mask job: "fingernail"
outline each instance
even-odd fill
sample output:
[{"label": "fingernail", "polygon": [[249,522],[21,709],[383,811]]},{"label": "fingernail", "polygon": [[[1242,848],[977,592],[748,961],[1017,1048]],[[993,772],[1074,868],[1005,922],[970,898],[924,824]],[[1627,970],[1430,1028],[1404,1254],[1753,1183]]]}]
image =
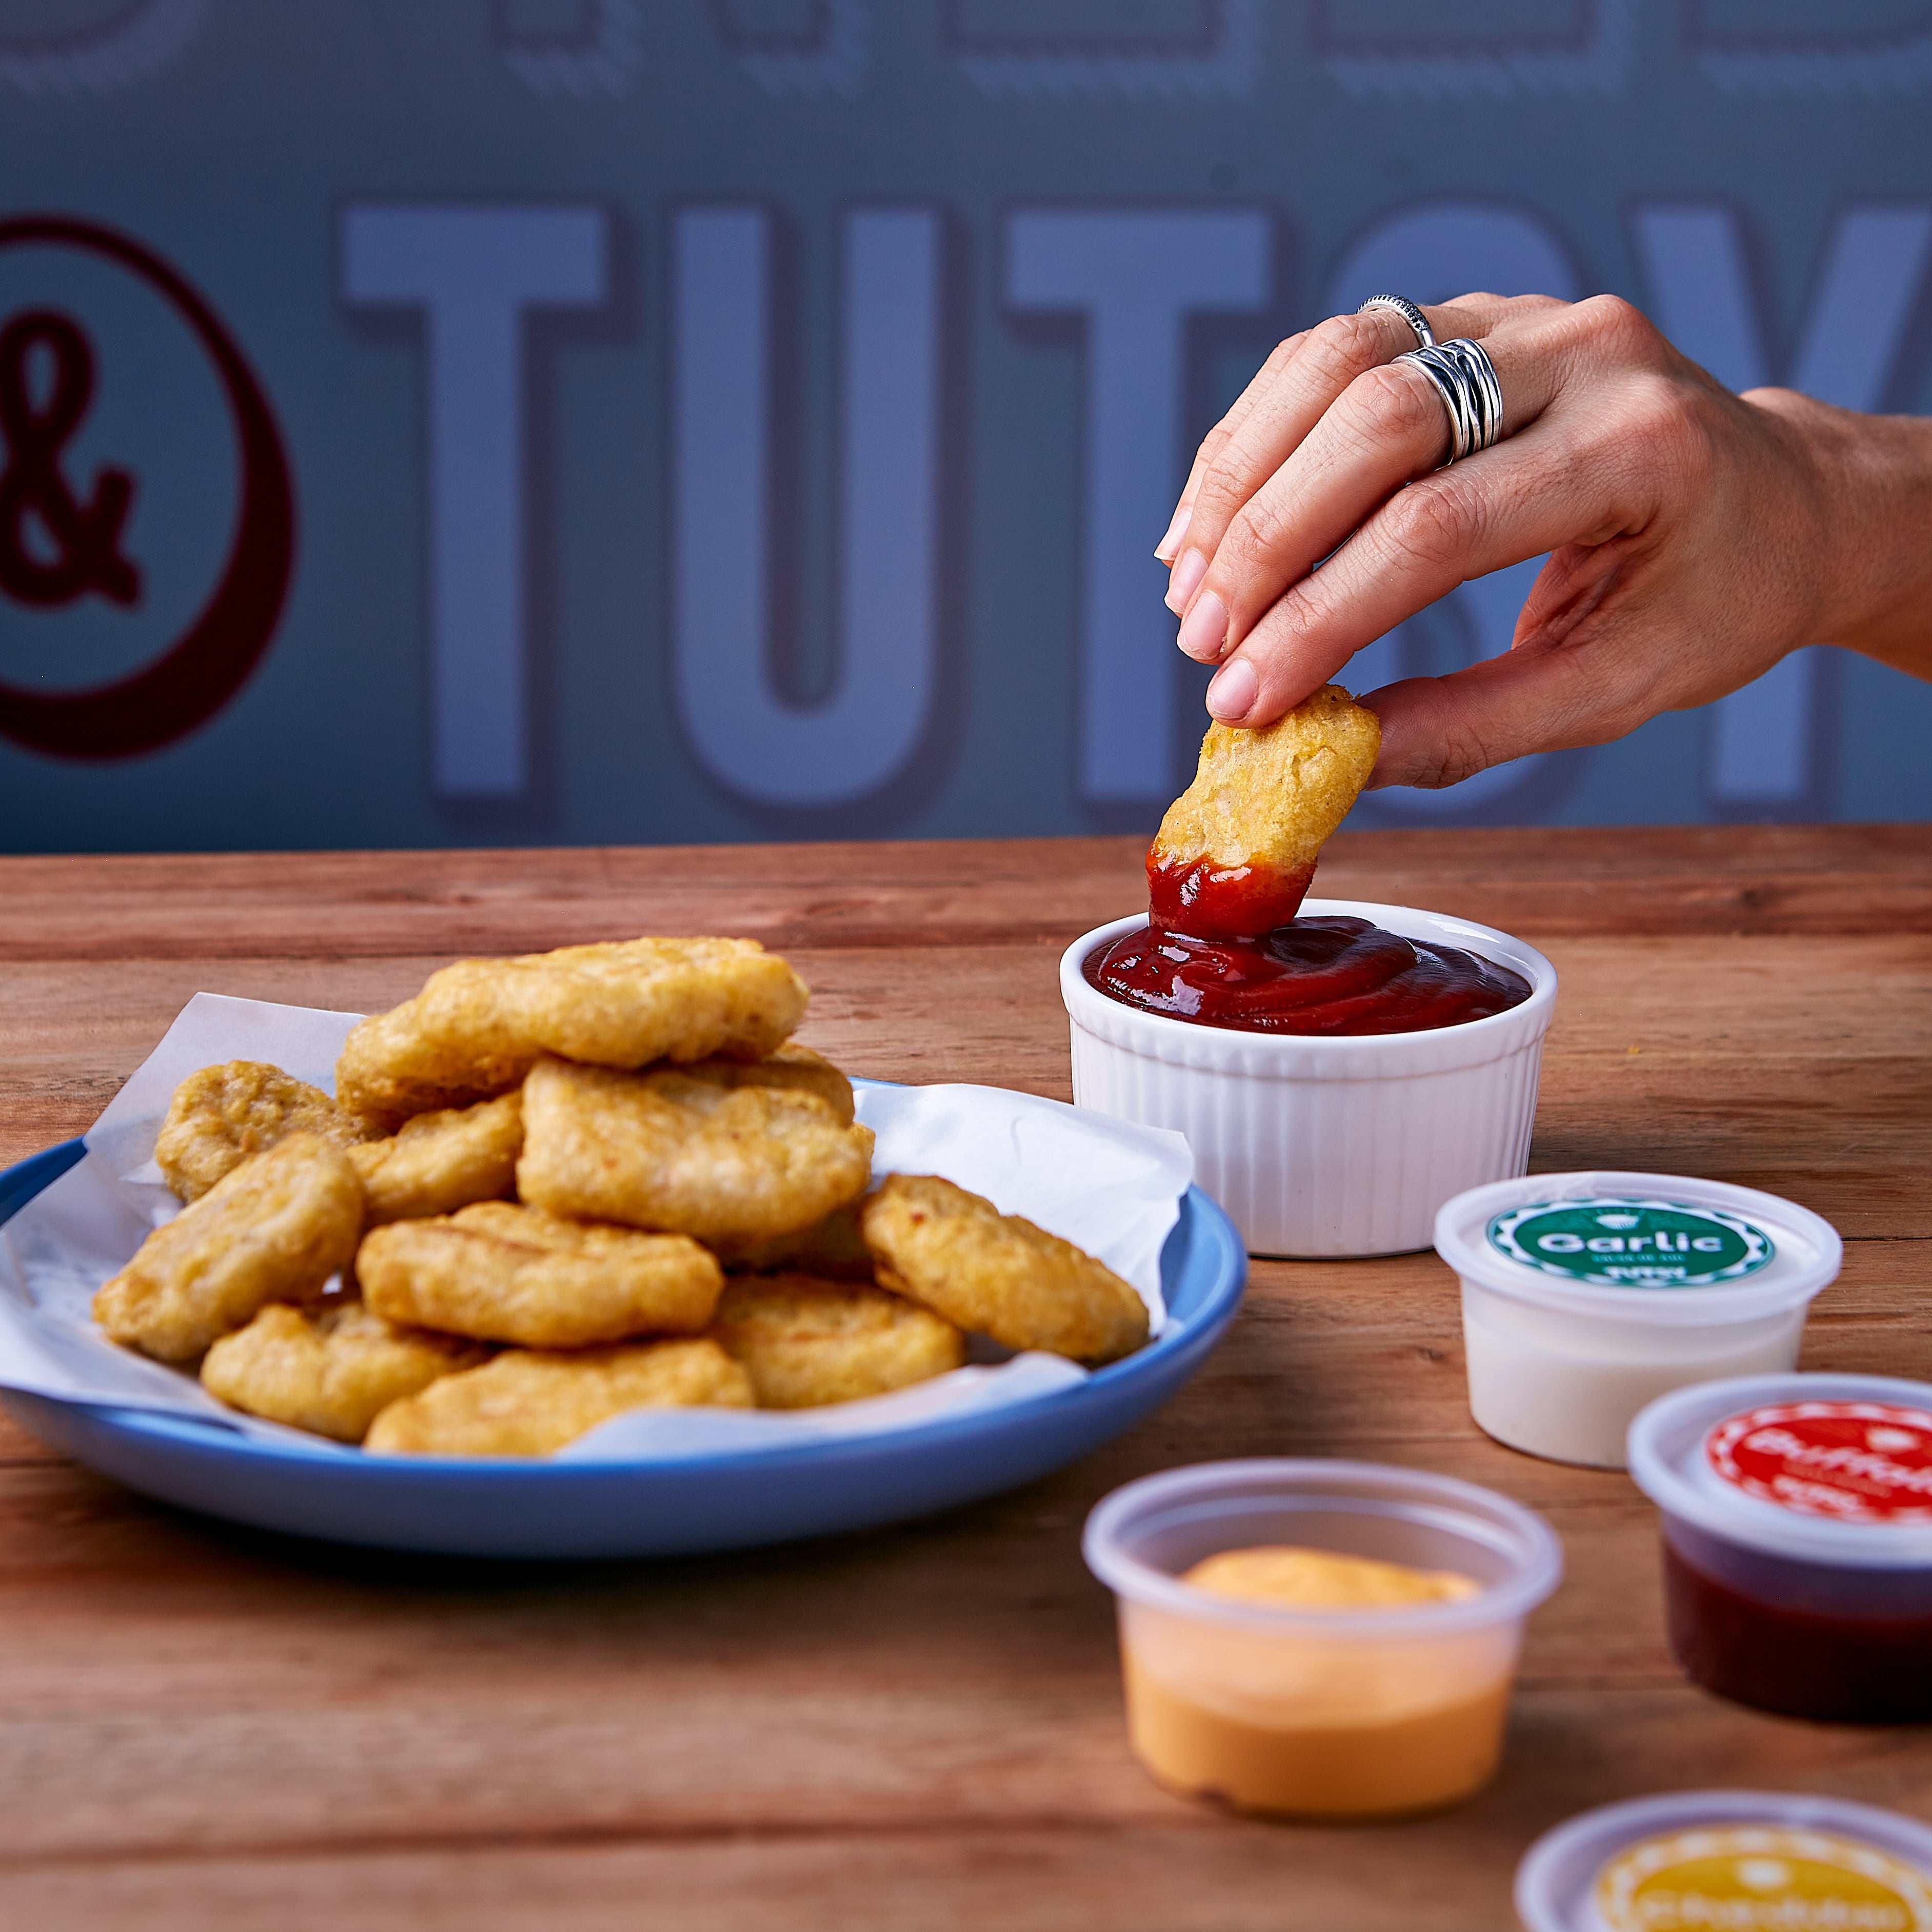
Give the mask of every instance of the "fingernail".
[{"label": "fingernail", "polygon": [[1154,555],[1161,562],[1172,563],[1178,545],[1191,520],[1192,506],[1184,505],[1177,509],[1166,533],[1155,548]]},{"label": "fingernail", "polygon": [[1208,710],[1218,721],[1233,724],[1246,716],[1253,706],[1258,692],[1258,681],[1253,668],[1246,659],[1237,658],[1221,668],[1208,688],[1205,700]]},{"label": "fingernail", "polygon": [[1228,627],[1227,612],[1218,597],[1211,590],[1202,592],[1181,625],[1177,641],[1184,652],[1203,663],[1214,663],[1220,656],[1226,642]]},{"label": "fingernail", "polygon": [[1186,609],[1189,602],[1207,570],[1207,560],[1198,550],[1189,550],[1174,567],[1165,602],[1177,616]]}]

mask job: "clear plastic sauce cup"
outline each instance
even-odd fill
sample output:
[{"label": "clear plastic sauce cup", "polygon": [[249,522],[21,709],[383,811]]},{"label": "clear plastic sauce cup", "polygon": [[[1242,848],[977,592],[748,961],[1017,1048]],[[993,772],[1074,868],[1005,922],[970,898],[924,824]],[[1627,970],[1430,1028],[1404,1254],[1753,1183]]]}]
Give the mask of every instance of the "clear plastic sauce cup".
[{"label": "clear plastic sauce cup", "polygon": [[1778,1713],[1832,1722],[1904,1723],[1932,1720],[1932,1384],[1868,1375],[1795,1373],[1734,1378],[1679,1390],[1646,1407],[1629,1430],[1630,1473],[1660,1510],[1670,1642],[1678,1664],[1694,1681],[1733,1700]]},{"label": "clear plastic sauce cup", "polygon": [[1831,1798],[1790,1792],[1717,1790],[1671,1792],[1604,1806],[1580,1814],[1543,1835],[1521,1861],[1515,1881],[1515,1906],[1525,1932],[1932,1932],[1932,1827],[1894,1812]]},{"label": "clear plastic sauce cup", "polygon": [[1772,1195],[1720,1182],[1650,1173],[1594,1172],[1526,1178],[1472,1190],[1445,1203],[1436,1220],[1436,1250],[1460,1277],[1471,1413],[1484,1432],[1508,1445],[1551,1460],[1620,1468],[1630,1419],[1653,1398],[1688,1384],[1794,1366],[1810,1303],[1840,1272],[1843,1244],[1831,1225],[1804,1208]]},{"label": "clear plastic sauce cup", "polygon": [[[1090,1568],[1116,1593],[1130,1742],[1143,1764],[1165,1786],[1258,1814],[1332,1818],[1396,1816],[1441,1808],[1468,1797],[1490,1780],[1499,1761],[1508,1700],[1526,1616],[1554,1590],[1562,1571],[1560,1544],[1538,1516],[1502,1496],[1454,1479],[1392,1466],[1339,1460],[1281,1459],[1198,1465],[1145,1478],[1112,1493],[1089,1516],[1082,1547]],[[1288,1545],[1462,1575],[1479,1586],[1473,1596],[1396,1609],[1309,1612],[1222,1598],[1180,1581],[1182,1574],[1217,1552]]]}]

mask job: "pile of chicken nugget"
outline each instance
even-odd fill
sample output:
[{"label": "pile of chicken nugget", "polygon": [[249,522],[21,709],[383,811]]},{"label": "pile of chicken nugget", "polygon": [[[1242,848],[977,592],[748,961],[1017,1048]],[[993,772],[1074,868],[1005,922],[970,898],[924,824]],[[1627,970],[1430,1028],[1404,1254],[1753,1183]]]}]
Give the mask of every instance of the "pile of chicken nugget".
[{"label": "pile of chicken nugget", "polygon": [[1042,1349],[1096,1364],[1130,1353],[1148,1339],[1147,1308],[1132,1287],[1072,1245],[938,1177],[893,1174],[873,1187],[872,1131],[856,1120],[850,1082],[819,1054],[791,1042],[809,992],[786,962],[744,939],[644,938],[508,959],[462,961],[432,975],[417,997],[353,1028],[338,1063],[335,1099],[267,1064],[238,1060],[198,1071],[176,1091],[155,1159],[184,1205],[94,1297],[94,1318],[116,1342],[198,1372],[219,1400],[253,1415],[386,1454],[540,1456],[630,1409],[693,1406],[802,1408],[883,1394],[959,1367],[970,1330],[1010,1349]]}]

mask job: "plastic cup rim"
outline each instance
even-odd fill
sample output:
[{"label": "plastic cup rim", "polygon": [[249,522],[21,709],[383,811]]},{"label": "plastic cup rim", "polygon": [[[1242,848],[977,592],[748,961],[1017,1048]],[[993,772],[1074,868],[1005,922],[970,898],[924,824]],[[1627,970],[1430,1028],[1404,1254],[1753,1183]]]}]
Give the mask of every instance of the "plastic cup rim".
[{"label": "plastic cup rim", "polygon": [[1649,1795],[1592,1808],[1549,1829],[1534,1840],[1518,1864],[1513,1888],[1514,1908],[1528,1932],[1588,1932],[1570,1909],[1576,1902],[1573,1884],[1560,1890],[1569,1864],[1582,1856],[1590,1859],[1586,1888],[1594,1887],[1596,1874],[1617,1850],[1672,1830],[1719,1826],[1840,1831],[1846,1837],[1862,1837],[1894,1856],[1904,1857],[1901,1840],[1932,1876],[1932,1828],[1901,1813],[1822,1794],[1726,1788],[1701,1788]]},{"label": "plastic cup rim", "polygon": [[1722,1378],[1676,1389],[1652,1401],[1632,1419],[1625,1442],[1630,1478],[1665,1516],[1678,1519],[1721,1541],[1785,1559],[1844,1568],[1932,1570],[1932,1523],[1857,1525],[1799,1514],[1765,1499],[1700,1487],[1682,1474],[1660,1445],[1666,1433],[1694,1418],[1699,1445],[1711,1426],[1732,1415],[1773,1402],[1873,1401],[1932,1410],[1932,1383],[1869,1375],[1795,1370]]},{"label": "plastic cup rim", "polygon": [[[1759,1319],[1804,1306],[1836,1280],[1843,1266],[1843,1240],[1831,1224],[1808,1208],[1763,1191],[1700,1178],[1633,1171],[1587,1169],[1528,1175],[1484,1184],[1452,1197],[1438,1210],[1434,1228],[1435,1251],[1465,1283],[1526,1306],[1630,1326],[1677,1328],[1718,1326]],[[1484,1225],[1504,1205],[1529,1202],[1538,1190],[1588,1183],[1593,1192],[1668,1198],[1672,1190],[1722,1194],[1724,1204],[1744,1217],[1792,1228],[1817,1249],[1817,1258],[1780,1282],[1736,1282],[1674,1290],[1623,1288],[1558,1281],[1492,1252],[1466,1228]]]},{"label": "plastic cup rim", "polygon": [[[1397,1465],[1330,1458],[1252,1458],[1180,1466],[1137,1479],[1108,1493],[1089,1514],[1082,1536],[1082,1554],[1090,1570],[1118,1596],[1180,1617],[1267,1635],[1345,1638],[1354,1642],[1412,1640],[1521,1621],[1555,1592],[1564,1572],[1562,1546],[1555,1533],[1537,1513],[1499,1492],[1456,1478]],[[1342,1486],[1352,1480],[1398,1480],[1418,1493],[1408,1499],[1446,1519],[1476,1520],[1492,1532],[1501,1528],[1515,1541],[1517,1574],[1469,1598],[1376,1612],[1308,1612],[1241,1603],[1198,1589],[1128,1553],[1119,1541],[1121,1521],[1169,1492],[1179,1502],[1189,1490],[1273,1480],[1298,1497],[1323,1498],[1343,1509],[1366,1503]],[[1472,1536],[1498,1547],[1498,1538]]]},{"label": "plastic cup rim", "polygon": [[1088,983],[1082,970],[1085,959],[1097,946],[1150,922],[1145,911],[1104,922],[1073,941],[1061,955],[1060,978],[1064,1001],[1072,1014],[1076,1000],[1097,1001],[1110,1016],[1125,1016],[1129,1023],[1154,1029],[1153,1037],[1178,1032],[1192,1040],[1218,1036],[1285,1054],[1297,1051],[1395,1053],[1418,1042],[1484,1036],[1484,1030],[1508,1030],[1534,1016],[1539,1034],[1546,1029],[1558,989],[1556,968],[1543,953],[1512,934],[1456,916],[1386,902],[1312,898],[1305,901],[1301,910],[1310,916],[1367,916],[1382,924],[1378,915],[1389,914],[1440,922],[1445,938],[1463,938],[1478,952],[1485,940],[1516,950],[1522,957],[1483,956],[1513,970],[1524,968],[1532,987],[1528,999],[1503,1012],[1449,1027],[1375,1034],[1294,1034],[1204,1025],[1114,1000]]}]

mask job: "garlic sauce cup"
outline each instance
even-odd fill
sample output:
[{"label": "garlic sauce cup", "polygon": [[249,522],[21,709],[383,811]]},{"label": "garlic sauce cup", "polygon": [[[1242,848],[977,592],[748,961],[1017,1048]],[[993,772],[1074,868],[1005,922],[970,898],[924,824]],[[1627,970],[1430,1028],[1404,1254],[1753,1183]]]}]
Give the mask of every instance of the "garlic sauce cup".
[{"label": "garlic sauce cup", "polygon": [[1426,1030],[1359,1036],[1288,1035],[1204,1025],[1126,1006],[1099,992],[1083,974],[1089,955],[1147,922],[1144,913],[1088,932],[1061,956],[1060,986],[1070,1018],[1074,1100],[1082,1107],[1184,1133],[1196,1157],[1197,1181],[1229,1213],[1251,1253],[1298,1258],[1364,1257],[1410,1252],[1430,1246],[1436,1210],[1456,1193],[1526,1172],[1543,1047],[1556,998],[1556,971],[1540,952],[1496,929],[1438,914],[1374,902],[1310,898],[1303,915],[1358,916],[1402,936],[1458,947],[1510,968],[1530,983],[1530,998],[1511,1010],[1460,1024]]},{"label": "garlic sauce cup", "polygon": [[1474,1420],[1495,1440],[1548,1460],[1622,1468],[1631,1420],[1653,1399],[1688,1384],[1794,1367],[1810,1301],[1838,1275],[1843,1244],[1828,1222],[1795,1203],[1754,1190],[1696,1178],[1640,1172],[1594,1172],[1533,1176],[1477,1189],[1446,1202],[1436,1220],[1436,1246],[1460,1278],[1470,1407]]}]

